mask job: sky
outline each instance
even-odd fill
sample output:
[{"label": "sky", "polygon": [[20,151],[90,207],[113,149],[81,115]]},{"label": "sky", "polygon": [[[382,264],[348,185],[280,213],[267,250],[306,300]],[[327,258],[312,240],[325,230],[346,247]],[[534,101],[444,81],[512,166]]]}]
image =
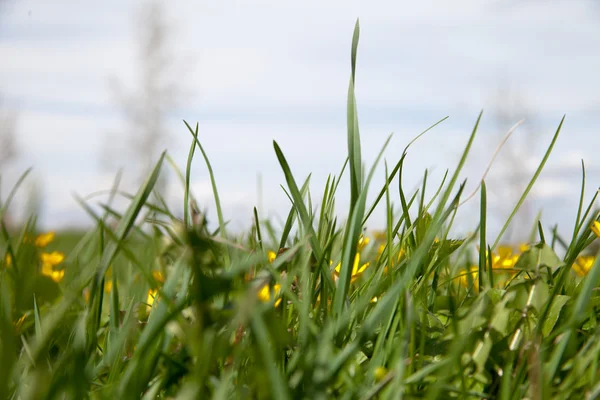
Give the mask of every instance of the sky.
[{"label": "sky", "polygon": [[[586,163],[588,200],[600,183],[600,164],[596,155],[600,145],[600,51],[600,3],[591,0],[463,1],[241,1],[164,1],[165,19],[171,30],[173,75],[185,91],[180,104],[168,112],[169,139],[163,144],[180,169],[185,165],[191,137],[182,121],[199,124],[199,136],[213,165],[226,220],[241,230],[252,223],[252,207],[258,205],[261,216],[284,220],[291,204],[280,186],[286,184],[273,149],[273,139],[280,145],[298,181],[303,181],[310,172],[313,201],[317,204],[328,174],[338,174],[346,156],[346,101],[350,71],[350,48],[355,21],[360,21],[356,90],[364,166],[369,171],[389,134],[394,134],[383,158],[392,169],[409,140],[442,118],[450,117],[409,148],[403,183],[408,192],[418,187],[427,168],[430,197],[447,169],[454,169],[481,110],[483,115],[472,153],[461,177],[467,179],[466,193],[475,189],[503,134],[521,118],[527,119],[507,143],[487,178],[491,230],[498,230],[542,158],[563,116],[567,115],[558,142],[525,207],[514,223],[515,235],[528,229],[540,209],[545,227],[558,224],[563,233],[572,229],[581,186],[581,159]],[[102,2],[5,0],[0,7],[0,93],[3,107],[18,116],[19,159],[2,173],[2,197],[27,167],[34,167],[29,184],[37,186],[41,206],[39,223],[46,228],[84,226],[93,222],[74,198],[110,188],[120,167],[128,183],[136,176],[129,152],[128,127],[111,82],[121,81],[126,89],[135,89],[140,77],[139,41],[140,13],[146,2],[109,0]],[[192,171],[192,191],[211,220],[217,218],[207,170],[201,158],[195,158]],[[461,209],[460,231],[469,232],[477,226],[477,197]],[[180,214],[183,190],[177,179],[169,179],[166,198]],[[344,219],[349,188],[345,174],[336,206]],[[379,164],[370,192],[372,197],[383,185],[385,168]],[[369,228],[384,227],[384,211],[380,208],[368,223]],[[107,148],[121,147],[109,156],[111,164],[106,166]],[[92,197],[91,204],[103,202],[106,197]],[[25,208],[24,194],[15,208]],[[392,201],[399,205],[396,187]],[[125,188],[135,192],[132,182]]]}]

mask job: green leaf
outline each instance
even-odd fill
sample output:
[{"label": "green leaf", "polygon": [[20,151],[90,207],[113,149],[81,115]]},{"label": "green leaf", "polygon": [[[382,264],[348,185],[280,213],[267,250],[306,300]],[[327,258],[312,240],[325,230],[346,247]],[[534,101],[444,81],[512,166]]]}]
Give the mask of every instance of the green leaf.
[{"label": "green leaf", "polygon": [[252,329],[256,339],[261,356],[262,356],[271,387],[271,392],[273,398],[285,400],[291,398],[286,382],[277,367],[275,355],[273,353],[273,348],[270,344],[271,340],[269,337],[268,329],[262,317],[259,313],[255,313],[251,321]]},{"label": "green leaf", "polygon": [[527,271],[533,271],[537,270],[541,267],[548,267],[552,269],[559,267],[563,263],[550,246],[544,243],[539,243],[522,253],[515,265],[515,269],[519,269]]},{"label": "green leaf", "polygon": [[358,201],[361,190],[362,180],[362,170],[361,151],[356,102],[355,93],[354,89],[355,85],[356,55],[360,32],[359,22],[357,19],[354,31],[351,54],[351,75],[348,89],[347,106],[348,151],[350,172],[351,186],[350,214]]},{"label": "green leaf", "polygon": [[548,336],[552,331],[560,315],[560,313],[564,305],[569,301],[571,297],[562,295],[557,295],[554,299],[551,306],[546,318],[543,322],[543,327],[542,332],[543,336]]},{"label": "green leaf", "polygon": [[293,200],[294,206],[299,216],[305,230],[308,234],[310,243],[314,254],[317,261],[320,262],[322,277],[325,281],[330,289],[334,289],[335,285],[328,268],[323,258],[323,253],[322,249],[303,200],[303,198],[294,178],[288,163],[277,142],[273,141],[274,150],[284,173]]}]

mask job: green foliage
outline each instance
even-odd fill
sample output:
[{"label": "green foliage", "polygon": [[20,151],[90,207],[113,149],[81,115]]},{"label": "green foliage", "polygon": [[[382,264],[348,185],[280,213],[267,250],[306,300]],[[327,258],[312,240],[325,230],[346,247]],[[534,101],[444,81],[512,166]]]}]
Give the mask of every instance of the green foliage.
[{"label": "green foliage", "polygon": [[[373,204],[367,208],[367,194],[387,141],[370,172],[364,174],[354,90],[359,29],[357,22],[352,42],[350,83],[348,94],[348,157],[338,176],[328,176],[319,207],[312,206],[309,177],[300,185],[278,143],[273,143],[292,206],[280,231],[254,211],[251,233],[236,238],[227,232],[211,164],[201,144],[202,134],[185,123],[193,138],[184,174],[180,172],[184,195],[183,220],[177,219],[160,199],[150,200],[165,155],[136,195],[120,192],[117,181],[101,217],[81,198],[80,203],[97,224],[89,232],[59,234],[50,245],[38,239],[34,217],[18,232],[10,232],[1,219],[15,192],[0,207],[0,398],[278,398],[346,399],[401,398],[596,398],[600,393],[598,365],[600,353],[600,329],[598,324],[600,264],[588,251],[596,237],[591,229],[599,218],[592,204],[583,212],[583,188],[571,244],[554,234],[547,242],[541,223],[537,227],[540,240],[519,251],[499,245],[501,236],[489,244],[486,232],[487,200],[485,183],[481,185],[479,230],[468,238],[451,238],[448,233],[457,215],[464,184],[458,180],[483,114],[478,117],[456,170],[447,173],[430,198],[426,197],[427,171],[421,189],[407,194],[402,184],[402,173],[409,146],[390,172],[385,162],[385,182]],[[218,214],[218,230],[212,233],[204,215],[198,212],[189,187],[196,146],[201,152],[210,175]],[[344,224],[335,215],[337,189],[347,167],[351,185],[350,212]],[[367,232],[363,229],[377,206],[385,209],[387,223],[382,233]],[[505,230],[534,183],[559,135],[562,120],[540,165],[503,229]],[[112,199],[119,194],[131,201],[123,215],[111,208]],[[399,203],[400,214],[395,213],[394,201]]]}]

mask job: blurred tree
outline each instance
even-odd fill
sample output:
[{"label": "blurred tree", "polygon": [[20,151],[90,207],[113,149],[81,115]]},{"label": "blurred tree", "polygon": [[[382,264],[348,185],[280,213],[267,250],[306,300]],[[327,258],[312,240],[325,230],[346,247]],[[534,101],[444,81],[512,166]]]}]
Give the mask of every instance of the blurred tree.
[{"label": "blurred tree", "polygon": [[[523,193],[532,176],[532,155],[536,148],[538,136],[536,132],[535,117],[526,104],[521,94],[508,85],[500,85],[492,100],[492,112],[500,131],[500,140],[512,125],[523,118],[525,121],[505,144],[498,157],[488,179],[489,189],[495,198],[492,205],[491,209],[503,223],[511,212]],[[532,191],[532,196],[528,196],[507,231],[505,236],[508,241],[517,241],[526,240],[530,234],[534,217],[531,202],[534,196]]]},{"label": "blurred tree", "polygon": [[[5,106],[0,97],[0,179],[0,189],[10,188],[10,185],[14,184],[15,178],[11,174],[11,165],[15,162],[18,157],[17,133],[17,124],[18,120],[16,112]],[[12,229],[16,223],[14,206],[4,210],[4,214],[0,216],[8,229]],[[0,200],[4,200],[1,196]]]},{"label": "blurred tree", "polygon": [[16,113],[2,106],[0,101],[0,175],[10,163],[16,159],[17,155],[17,143],[16,136],[17,118]]},{"label": "blurred tree", "polygon": [[[17,154],[16,135],[16,128],[17,118],[15,113],[2,105],[2,98],[0,95],[0,176],[7,165],[15,159]],[[2,21],[2,15],[5,8],[9,3],[8,0],[0,0],[0,24]]]},{"label": "blurred tree", "polygon": [[[112,87],[127,121],[127,135],[119,135],[111,138],[105,152],[105,161],[112,165],[116,153],[122,153],[133,166],[140,180],[146,177],[161,151],[167,147],[168,137],[167,119],[169,114],[180,102],[183,92],[181,84],[181,71],[176,64],[172,48],[172,29],[167,22],[163,2],[154,0],[144,3],[138,16],[139,46],[139,71],[134,75],[138,80],[134,89],[127,91],[124,84],[116,78],[112,80]],[[164,172],[157,187],[159,193],[165,190],[166,180]]]}]

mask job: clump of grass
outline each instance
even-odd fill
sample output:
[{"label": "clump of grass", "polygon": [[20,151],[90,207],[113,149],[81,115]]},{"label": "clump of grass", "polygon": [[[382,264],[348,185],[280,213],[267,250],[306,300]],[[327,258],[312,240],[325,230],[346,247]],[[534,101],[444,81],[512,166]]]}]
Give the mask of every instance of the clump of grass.
[{"label": "clump of grass", "polygon": [[[214,175],[196,128],[186,125],[193,136],[185,173],[180,173],[185,197],[183,221],[176,218],[163,202],[150,200],[165,154],[121,215],[110,203],[119,192],[117,184],[99,216],[81,199],[81,204],[97,224],[65,253],[53,248],[53,234],[36,233],[34,217],[25,224],[20,234],[12,235],[1,221],[12,195],[0,207],[0,398],[338,398],[483,398],[506,399],[537,398],[596,398],[600,392],[598,365],[600,344],[597,320],[599,261],[588,249],[600,234],[599,213],[593,209],[596,195],[584,210],[585,168],[577,216],[570,241],[548,232],[539,223],[536,238],[519,248],[500,245],[502,233],[491,242],[486,233],[486,187],[483,181],[479,191],[481,219],[476,235],[464,238],[448,237],[465,187],[459,178],[482,116],[478,117],[457,168],[442,179],[431,198],[426,198],[427,172],[420,190],[410,194],[402,187],[402,173],[407,149],[391,171],[385,163],[385,182],[373,204],[367,204],[367,193],[386,144],[370,171],[363,173],[354,84],[359,31],[357,23],[352,43],[351,72],[348,94],[348,159],[337,176],[329,175],[318,207],[314,207],[308,181],[297,181],[280,145],[273,143],[292,204],[284,228],[277,230],[254,210],[255,225],[246,236],[230,236],[221,209]],[[204,216],[198,211],[189,188],[191,165],[198,147],[211,174],[219,229],[211,232]],[[351,180],[350,211],[344,223],[335,218],[338,184],[345,174]],[[377,205],[386,209],[387,227],[379,233],[362,230]],[[506,229],[540,173],[559,135],[562,120],[541,163],[502,231]],[[394,217],[392,199],[401,203],[401,213]],[[106,222],[110,218],[120,221],[114,229]],[[564,258],[555,253],[562,246]],[[468,254],[478,248],[477,258]]]}]

